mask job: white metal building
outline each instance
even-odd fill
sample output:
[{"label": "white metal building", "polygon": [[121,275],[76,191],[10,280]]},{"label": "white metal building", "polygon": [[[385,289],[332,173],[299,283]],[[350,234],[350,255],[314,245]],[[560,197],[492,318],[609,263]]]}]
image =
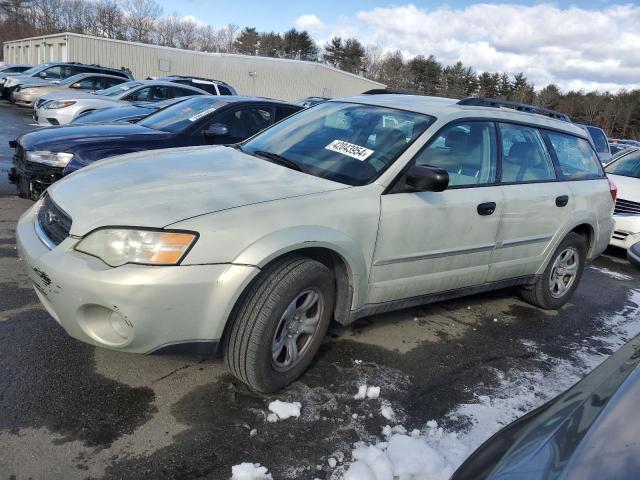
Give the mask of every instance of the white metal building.
[{"label": "white metal building", "polygon": [[382,84],[315,62],[221,53],[207,53],[90,36],[71,33],[62,33],[5,42],[3,51],[5,63],[22,63],[35,64],[51,61],[72,61],[118,68],[126,67],[132,71],[135,78],[143,78],[173,74],[198,76],[226,81],[237,89],[239,94],[294,100],[309,96],[340,97],[354,95],[373,88],[383,88]]}]

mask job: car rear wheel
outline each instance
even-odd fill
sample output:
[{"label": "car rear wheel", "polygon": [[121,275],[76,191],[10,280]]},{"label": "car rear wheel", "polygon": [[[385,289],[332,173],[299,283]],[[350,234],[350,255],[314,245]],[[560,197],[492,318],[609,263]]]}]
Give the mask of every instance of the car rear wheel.
[{"label": "car rear wheel", "polygon": [[224,340],[225,363],[232,374],[255,390],[262,392],[274,392],[284,387],[296,379],[307,369],[318,350],[326,333],[333,312],[335,283],[333,273],[323,263],[304,257],[292,256],[277,261],[266,268],[242,298],[233,316],[231,328]]},{"label": "car rear wheel", "polygon": [[574,232],[570,232],[560,244],[554,253],[543,274],[539,276],[534,285],[523,287],[522,296],[525,301],[544,309],[557,309],[561,307],[571,298],[581,279],[585,265],[587,253],[587,245],[584,237]]}]

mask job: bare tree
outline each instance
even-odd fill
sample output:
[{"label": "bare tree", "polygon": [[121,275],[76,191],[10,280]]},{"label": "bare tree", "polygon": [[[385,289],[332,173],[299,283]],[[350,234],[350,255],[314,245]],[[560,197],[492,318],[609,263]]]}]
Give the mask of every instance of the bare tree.
[{"label": "bare tree", "polygon": [[114,39],[124,39],[123,14],[115,0],[98,0],[95,4],[95,22],[97,35]]},{"label": "bare tree", "polygon": [[153,0],[125,0],[122,6],[124,13],[124,19],[128,27],[128,38],[133,41],[149,43],[152,34],[156,23],[162,13],[162,8]]},{"label": "bare tree", "polygon": [[219,51],[224,52],[231,53],[235,53],[235,49],[234,44],[240,32],[240,26],[233,24],[228,24],[225,26],[220,28],[217,33],[217,46]]}]

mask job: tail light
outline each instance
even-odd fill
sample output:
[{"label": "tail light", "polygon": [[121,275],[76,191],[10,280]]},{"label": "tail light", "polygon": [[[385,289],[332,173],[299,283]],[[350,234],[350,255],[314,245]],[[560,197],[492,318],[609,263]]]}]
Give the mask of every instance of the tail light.
[{"label": "tail light", "polygon": [[608,179],[607,177],[610,188],[610,192],[612,199],[614,202],[615,203],[617,196],[617,187],[613,181],[609,178]]}]

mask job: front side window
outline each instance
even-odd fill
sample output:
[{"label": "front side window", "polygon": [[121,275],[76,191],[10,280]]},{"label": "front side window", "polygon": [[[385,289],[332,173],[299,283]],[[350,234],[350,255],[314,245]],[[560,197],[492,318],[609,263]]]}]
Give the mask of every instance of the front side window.
[{"label": "front side window", "polygon": [[616,175],[638,178],[640,178],[640,150],[637,150],[624,156],[618,160],[611,163],[605,167],[606,173]]},{"label": "front side window", "polygon": [[502,144],[502,171],[501,178],[503,183],[518,183],[551,180],[556,178],[554,167],[540,132],[536,128],[510,124],[499,124]]},{"label": "front side window", "polygon": [[245,107],[247,108],[233,109],[223,113],[215,119],[216,123],[226,124],[229,130],[229,134],[232,139],[245,139],[255,134],[264,129],[273,123],[273,114],[271,109],[259,107]]},{"label": "front side window", "polygon": [[60,65],[56,65],[46,69],[43,73],[46,74],[44,78],[51,79],[59,79],[63,78],[62,75],[62,68]]},{"label": "front side window", "polygon": [[415,160],[415,165],[427,165],[444,169],[449,173],[449,186],[468,186],[494,183],[496,179],[496,161],[495,128],[492,122],[473,122],[457,123],[446,127],[440,131],[427,147],[418,154]]},{"label": "front side window", "polygon": [[595,152],[588,141],[585,139],[566,134],[555,132],[548,132],[547,134],[550,141],[556,154],[560,170],[564,178],[572,180],[582,179],[599,178],[604,176],[602,168]]},{"label": "front side window", "polygon": [[433,117],[424,114],[402,111],[386,107],[331,101],[289,117],[242,145],[242,151],[260,157],[262,152],[278,156],[296,164],[307,173],[349,185],[364,185],[373,180],[403,152],[433,121]]}]

